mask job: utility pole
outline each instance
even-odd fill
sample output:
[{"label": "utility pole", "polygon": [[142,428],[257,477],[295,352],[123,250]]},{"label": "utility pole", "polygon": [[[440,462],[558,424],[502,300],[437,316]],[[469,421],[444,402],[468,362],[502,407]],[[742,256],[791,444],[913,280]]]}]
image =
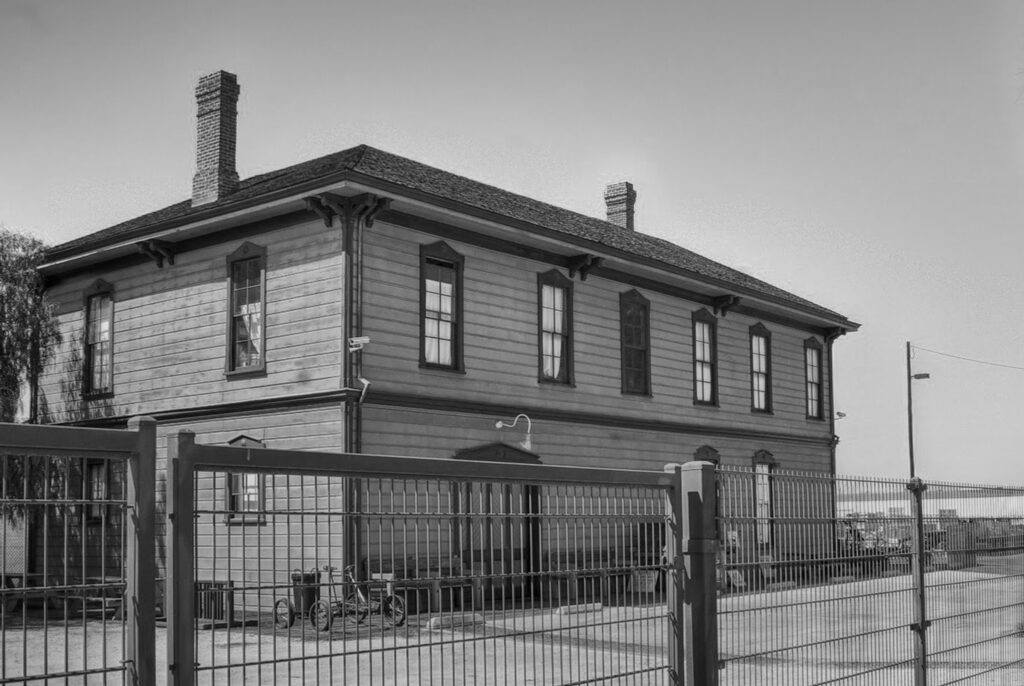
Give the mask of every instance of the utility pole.
[{"label": "utility pole", "polygon": [[911,366],[912,349],[911,342],[907,340],[906,345],[907,404],[909,463],[910,478],[916,477],[914,446],[913,415],[913,397],[912,390],[913,380],[929,379],[931,374],[925,373],[913,374]]},{"label": "utility pole", "polygon": [[926,486],[916,475],[914,455],[913,408],[912,386],[914,380],[931,378],[928,373],[913,374],[911,366],[912,346],[908,340],[906,346],[906,355],[908,438],[910,478],[906,488],[912,493],[913,503],[913,516],[915,521],[914,554],[912,560],[912,577],[915,581],[914,590],[914,599],[916,620],[910,627],[915,636],[915,686],[927,686],[927,647],[926,632],[929,624],[926,609],[924,517],[923,496]]}]

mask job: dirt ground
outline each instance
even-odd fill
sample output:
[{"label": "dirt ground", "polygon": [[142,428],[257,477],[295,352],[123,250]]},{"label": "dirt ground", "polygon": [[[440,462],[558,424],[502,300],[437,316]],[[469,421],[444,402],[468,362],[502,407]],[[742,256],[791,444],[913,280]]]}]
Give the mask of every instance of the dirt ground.
[{"label": "dirt ground", "polygon": [[[468,623],[474,616],[457,612],[446,616],[464,624],[435,629],[426,616],[411,616],[406,626],[389,629],[372,615],[361,625],[339,619],[330,632],[320,633],[303,620],[286,630],[276,629],[267,615],[251,626],[200,630],[195,634],[199,684],[339,683],[362,684],[557,684],[595,680],[615,684],[666,684],[668,628],[664,603],[647,603],[565,615],[551,608],[522,609],[482,614],[483,624]],[[913,593],[909,574],[843,583],[724,597],[719,602],[719,650],[723,660],[720,681],[723,686],[763,684],[802,686],[823,683],[897,685],[913,684]],[[1024,683],[1024,557],[980,559],[973,569],[929,571],[929,685],[960,683],[1012,686]],[[86,684],[121,683],[120,673],[81,675],[84,670],[119,669],[122,652],[121,623],[74,619],[44,628],[41,617],[29,616],[23,627],[21,612],[0,619],[4,634],[0,654],[0,681],[30,675],[76,671],[80,675],[50,683]],[[166,629],[157,628],[158,683],[165,683]]]},{"label": "dirt ground", "polygon": [[[211,684],[301,684],[324,683],[378,684],[560,684],[605,678],[604,683],[636,684],[665,683],[666,629],[663,605],[604,608],[596,613],[560,614],[551,608],[483,614],[484,623],[438,629],[431,626],[428,617],[412,616],[404,627],[385,628],[378,617],[369,617],[362,625],[338,620],[330,632],[318,632],[307,622],[298,622],[288,630],[275,629],[268,615],[252,626],[201,630],[196,633],[197,682]],[[117,668],[122,654],[122,630],[119,623],[77,620],[44,630],[41,618],[30,618],[25,628],[8,618],[5,628],[0,677],[64,673]],[[58,679],[51,683],[86,684],[121,683],[119,673],[97,673]],[[166,683],[166,658],[158,649],[158,683]],[[157,627],[157,646],[166,645],[166,629]],[[473,617],[456,612],[448,618],[468,622]]]}]

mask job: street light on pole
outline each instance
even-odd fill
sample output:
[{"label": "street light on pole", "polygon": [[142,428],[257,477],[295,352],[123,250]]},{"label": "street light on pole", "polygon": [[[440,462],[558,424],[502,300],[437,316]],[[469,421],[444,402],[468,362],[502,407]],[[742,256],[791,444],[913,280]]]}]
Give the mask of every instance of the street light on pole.
[{"label": "street light on pole", "polygon": [[914,450],[913,411],[913,404],[912,385],[914,380],[930,379],[930,374],[926,373],[912,374],[911,363],[912,348],[911,343],[907,340],[906,345],[907,392],[908,439],[910,478],[916,477]]}]

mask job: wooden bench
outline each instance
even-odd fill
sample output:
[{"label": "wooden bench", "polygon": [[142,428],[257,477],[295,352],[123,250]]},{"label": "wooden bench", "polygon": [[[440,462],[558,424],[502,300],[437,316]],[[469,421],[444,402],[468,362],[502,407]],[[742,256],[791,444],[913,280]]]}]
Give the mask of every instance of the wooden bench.
[{"label": "wooden bench", "polygon": [[581,595],[585,597],[595,597],[606,602],[612,598],[613,590],[619,592],[626,587],[631,571],[629,567],[621,564],[616,552],[608,549],[580,549],[576,550],[550,551],[544,555],[543,572],[554,582],[546,588],[549,596],[564,585],[566,589],[566,598],[571,605],[577,603]]},{"label": "wooden bench", "polygon": [[22,606],[28,607],[33,600],[45,603],[49,609],[67,617],[85,615],[110,619],[118,615],[123,606],[124,582],[118,577],[88,577],[84,580],[72,579],[65,582],[52,574],[47,578],[40,574],[2,574],[0,578],[0,612],[14,613]]},{"label": "wooden bench", "polygon": [[532,596],[537,576],[529,569],[537,562],[528,559],[529,551],[523,548],[501,549],[465,549],[462,556],[464,572],[468,577],[473,590],[474,607],[483,608],[487,604],[503,604],[517,597]]},{"label": "wooden bench", "polygon": [[413,613],[424,609],[428,612],[463,606],[465,591],[472,588],[472,581],[463,575],[462,564],[459,556],[427,555],[410,555],[404,558],[363,560],[364,580],[384,583],[386,592],[402,596],[406,600],[408,612]]}]

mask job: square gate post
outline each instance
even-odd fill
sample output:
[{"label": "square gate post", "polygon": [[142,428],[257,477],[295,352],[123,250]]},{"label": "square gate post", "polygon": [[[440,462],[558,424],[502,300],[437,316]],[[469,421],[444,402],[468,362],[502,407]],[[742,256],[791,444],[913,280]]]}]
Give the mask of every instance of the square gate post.
[{"label": "square gate post", "polygon": [[195,445],[195,433],[180,430],[176,435],[168,436],[168,467],[167,490],[168,516],[167,611],[167,683],[172,686],[192,686],[195,682],[194,635],[195,631],[194,536],[194,464],[190,449]]},{"label": "square gate post", "polygon": [[678,465],[666,465],[665,471],[675,473],[676,477],[670,496],[670,519],[666,551],[672,579],[666,586],[669,615],[671,619],[673,644],[670,648],[670,672],[676,683],[691,686],[718,686],[717,601],[716,574],[717,545],[716,526],[717,496],[714,464],[699,461]]},{"label": "square gate post", "polygon": [[126,521],[126,551],[127,561],[125,594],[122,610],[126,624],[126,661],[129,665],[128,679],[131,686],[153,686],[156,678],[155,631],[155,489],[156,421],[149,417],[134,417],[128,421],[128,429],[137,433],[137,446],[127,465],[126,498],[130,510]]}]

